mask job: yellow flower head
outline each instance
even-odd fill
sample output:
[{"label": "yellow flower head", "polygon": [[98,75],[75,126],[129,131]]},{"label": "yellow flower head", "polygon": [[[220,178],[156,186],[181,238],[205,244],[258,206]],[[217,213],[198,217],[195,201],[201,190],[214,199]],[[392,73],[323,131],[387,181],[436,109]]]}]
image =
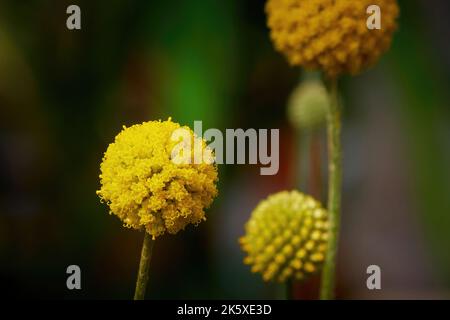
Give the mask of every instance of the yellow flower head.
[{"label": "yellow flower head", "polygon": [[[154,238],[167,232],[174,235],[188,224],[197,224],[205,219],[204,209],[208,207],[217,194],[216,183],[218,179],[217,168],[211,161],[204,161],[178,164],[173,161],[173,149],[182,142],[180,135],[176,140],[172,135],[174,131],[181,128],[187,132],[191,139],[191,150],[194,155],[194,147],[199,146],[202,151],[209,151],[204,154],[211,155],[210,151],[204,141],[196,137],[188,127],[182,127],[170,119],[166,121],[154,121],[146,122],[123,129],[116,137],[114,142],[110,144],[104,155],[100,168],[101,172],[100,177],[101,188],[97,193],[102,200],[106,201],[110,208],[110,212],[116,215],[123,221],[125,226],[137,229],[144,228]],[[182,154],[184,149],[180,149],[175,156]]]},{"label": "yellow flower head", "polygon": [[326,210],[321,207],[320,203],[309,196],[296,191],[283,191],[270,196],[259,203],[245,227],[247,233],[240,240],[242,248],[248,255],[244,260],[245,264],[252,265],[252,272],[260,272],[265,281],[273,280],[283,282],[290,278],[300,280],[319,270],[325,258],[328,234],[328,215]]},{"label": "yellow flower head", "polygon": [[288,106],[288,117],[293,126],[300,129],[313,129],[319,127],[325,123],[327,111],[329,107],[329,99],[324,85],[318,80],[309,80],[303,82],[295,88],[289,99]]},{"label": "yellow flower head", "polygon": [[[390,46],[392,35],[396,28],[396,19],[399,13],[399,9],[396,0],[268,0],[266,6],[269,27],[271,32],[271,38],[277,51],[282,52],[287,58],[291,65],[302,66],[308,69],[321,69],[331,78],[343,73],[356,74],[375,63],[378,59]],[[381,29],[368,30],[367,20],[370,16],[367,12],[367,8],[372,5],[378,5],[381,11]]]}]

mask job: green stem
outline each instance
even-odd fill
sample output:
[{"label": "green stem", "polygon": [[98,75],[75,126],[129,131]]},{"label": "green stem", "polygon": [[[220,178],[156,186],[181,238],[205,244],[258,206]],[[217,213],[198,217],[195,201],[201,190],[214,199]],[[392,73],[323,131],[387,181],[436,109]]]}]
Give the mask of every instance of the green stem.
[{"label": "green stem", "polygon": [[142,248],[139,268],[134,297],[134,300],[144,300],[145,296],[146,287],[148,282],[149,276],[149,269],[154,243],[154,239],[153,241],[151,237],[146,231],[145,234]]},{"label": "green stem", "polygon": [[340,137],[341,133],[341,112],[338,99],[337,79],[332,79],[329,87],[330,105],[327,116],[328,150],[328,200],[329,222],[329,240],[325,263],[322,273],[322,281],[321,285],[320,298],[325,300],[334,299],[335,293],[335,279],[336,259],[338,244],[340,221],[341,194],[342,178],[342,154]]}]

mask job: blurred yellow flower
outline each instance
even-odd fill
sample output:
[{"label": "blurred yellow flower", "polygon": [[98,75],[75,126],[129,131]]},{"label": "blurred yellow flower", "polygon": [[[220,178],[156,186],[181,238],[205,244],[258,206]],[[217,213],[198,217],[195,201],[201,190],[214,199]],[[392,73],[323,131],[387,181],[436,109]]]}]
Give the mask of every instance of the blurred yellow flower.
[{"label": "blurred yellow flower", "polygon": [[[96,194],[110,206],[110,212],[116,215],[123,221],[125,226],[137,229],[144,228],[154,239],[166,232],[174,234],[189,224],[197,224],[205,219],[204,209],[210,205],[217,194],[216,183],[218,179],[217,167],[213,164],[204,162],[198,164],[190,163],[177,164],[171,159],[174,148],[180,141],[173,139],[172,133],[176,130],[182,128],[191,134],[192,140],[196,139],[193,132],[187,127],[182,127],[170,119],[166,121],[150,121],[124,128],[116,137],[114,142],[110,144],[104,155],[100,168],[101,172],[100,177],[101,188]],[[208,148],[202,139],[200,146],[204,150]],[[192,143],[192,153],[196,143]]]},{"label": "blurred yellow flower", "polygon": [[[282,52],[287,58],[291,65],[302,66],[308,69],[321,69],[331,78],[343,73],[356,74],[375,63],[378,59],[390,46],[392,35],[396,28],[396,20],[399,14],[399,10],[396,0],[268,0],[266,6],[271,38],[277,51]],[[370,5],[378,5],[381,10],[381,29],[369,30],[366,25],[369,15],[365,12]]]},{"label": "blurred yellow flower", "polygon": [[294,190],[295,191],[283,191],[272,195],[260,202],[253,212],[245,227],[246,233],[240,240],[242,249],[247,253],[244,263],[252,266],[252,272],[260,272],[265,281],[273,280],[283,282],[290,278],[301,280],[318,271],[324,260],[327,247],[328,229],[328,215],[326,210],[315,200],[311,197]]}]

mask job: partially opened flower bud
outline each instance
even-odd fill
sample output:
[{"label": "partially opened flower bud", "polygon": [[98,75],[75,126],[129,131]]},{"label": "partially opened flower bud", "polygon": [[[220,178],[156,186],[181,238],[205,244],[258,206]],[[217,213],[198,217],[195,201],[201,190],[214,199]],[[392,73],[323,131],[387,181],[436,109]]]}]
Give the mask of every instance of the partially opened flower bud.
[{"label": "partially opened flower bud", "polygon": [[[396,29],[396,21],[399,11],[397,0],[268,0],[266,6],[271,38],[277,51],[284,53],[291,65],[301,66],[310,69],[319,69],[324,71],[330,78],[345,73],[356,74],[375,63],[384,52],[389,48],[393,33]],[[368,15],[367,8],[372,5],[376,5],[380,7],[381,29],[370,30],[367,26]]]},{"label": "partially opened flower bud", "polygon": [[325,258],[328,235],[328,215],[326,210],[322,208],[320,203],[309,196],[296,191],[281,191],[260,202],[253,212],[245,227],[246,233],[240,240],[242,249],[248,254],[243,263],[251,265],[252,272],[260,272],[265,281],[275,280],[279,282],[283,282],[290,278],[301,280],[319,270]]},{"label": "partially opened flower bud", "polygon": [[194,147],[200,146],[207,156],[212,154],[202,139],[198,145],[193,132],[187,127],[182,127],[170,119],[166,121],[151,121],[125,128],[117,135],[114,142],[110,144],[102,159],[100,180],[101,188],[97,193],[101,199],[107,202],[111,212],[119,217],[126,226],[138,229],[144,228],[154,238],[167,232],[174,234],[189,224],[197,224],[205,219],[204,209],[208,207],[217,194],[216,183],[218,179],[217,167],[209,161],[197,163],[177,163],[172,159],[174,147],[181,142],[173,138],[172,134],[178,129],[184,129],[188,136],[187,144],[190,145],[190,150],[194,155]]},{"label": "partially opened flower bud", "polygon": [[288,119],[295,128],[300,129],[312,129],[317,128],[325,124],[327,111],[329,107],[329,100],[326,89],[320,80],[309,80],[303,82],[296,87],[290,97],[288,103]]}]

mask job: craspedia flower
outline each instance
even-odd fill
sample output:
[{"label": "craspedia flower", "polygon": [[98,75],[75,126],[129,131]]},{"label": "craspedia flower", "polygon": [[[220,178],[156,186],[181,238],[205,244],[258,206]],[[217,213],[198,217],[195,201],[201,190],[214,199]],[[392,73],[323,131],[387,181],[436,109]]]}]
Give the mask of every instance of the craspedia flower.
[{"label": "craspedia flower", "polygon": [[329,105],[329,98],[327,94],[326,89],[320,80],[309,80],[303,82],[296,87],[290,97],[288,103],[288,118],[293,126],[299,129],[311,129],[318,128],[326,122],[326,116]]},{"label": "craspedia flower", "polygon": [[[189,224],[197,224],[205,219],[204,209],[209,206],[217,194],[216,183],[218,179],[217,168],[211,159],[203,161],[212,155],[204,140],[196,137],[188,127],[182,127],[170,119],[166,121],[152,121],[123,128],[110,145],[105,153],[100,167],[101,171],[100,177],[101,187],[97,193],[102,200],[106,201],[110,208],[110,213],[117,215],[128,228],[144,229],[154,238],[165,233],[175,234]],[[206,156],[197,165],[194,161],[178,164],[172,160],[186,150],[194,152],[195,146],[199,146]],[[179,129],[183,129],[188,135],[187,145],[191,145],[190,149],[175,148],[184,142],[180,139],[173,139],[172,134]],[[172,152],[179,149],[178,153]]]},{"label": "craspedia flower", "polygon": [[[399,13],[399,9],[396,0],[268,0],[266,6],[271,38],[277,51],[282,52],[287,58],[291,65],[302,66],[308,69],[321,69],[331,78],[343,73],[357,74],[377,61],[381,54],[385,52],[390,46],[392,35],[396,28],[396,19]],[[378,5],[381,10],[381,29],[369,30],[366,25],[369,15],[365,12],[370,5]]]},{"label": "craspedia flower", "polygon": [[327,244],[328,232],[328,215],[319,202],[309,196],[296,191],[281,191],[260,202],[253,212],[245,227],[246,233],[240,240],[242,249],[248,254],[243,263],[251,265],[252,272],[260,272],[265,281],[273,280],[283,282],[290,278],[301,280],[318,271],[324,261]]}]

